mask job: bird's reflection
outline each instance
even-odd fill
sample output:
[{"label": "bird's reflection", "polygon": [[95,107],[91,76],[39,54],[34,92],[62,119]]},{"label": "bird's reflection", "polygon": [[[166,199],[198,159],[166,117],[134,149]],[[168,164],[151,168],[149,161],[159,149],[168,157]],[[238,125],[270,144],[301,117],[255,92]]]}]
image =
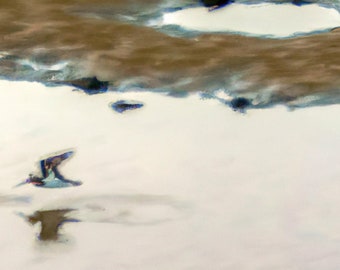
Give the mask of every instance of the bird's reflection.
[{"label": "bird's reflection", "polygon": [[41,229],[38,237],[40,241],[45,241],[50,240],[54,241],[58,240],[60,236],[59,234],[59,230],[62,225],[67,222],[79,222],[79,220],[68,216],[70,212],[74,211],[74,209],[56,209],[58,210],[37,211],[31,215],[27,216],[26,215],[26,219],[30,224],[34,225],[39,222],[41,223]]},{"label": "bird's reflection", "polygon": [[90,196],[86,196],[64,199],[62,203],[68,206],[57,209],[43,210],[39,210],[29,215],[20,212],[16,213],[32,225],[41,224],[41,229],[38,236],[39,240],[43,241],[50,240],[56,240],[63,241],[64,237],[60,237],[59,232],[62,225],[68,222],[78,222],[105,223],[118,224],[128,226],[155,226],[181,219],[186,218],[191,214],[192,209],[192,205],[187,202],[183,201],[167,196],[161,195],[139,194],[121,195],[117,194],[111,195]]}]

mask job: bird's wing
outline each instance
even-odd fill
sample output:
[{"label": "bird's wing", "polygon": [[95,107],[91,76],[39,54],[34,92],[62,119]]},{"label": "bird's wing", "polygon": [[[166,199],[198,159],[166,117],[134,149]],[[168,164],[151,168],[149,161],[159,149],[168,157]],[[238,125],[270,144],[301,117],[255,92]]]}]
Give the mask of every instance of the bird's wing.
[{"label": "bird's wing", "polygon": [[46,169],[46,166],[50,166],[50,167],[54,172],[57,178],[61,177],[61,179],[63,178],[62,176],[57,169],[57,166],[61,164],[61,162],[67,159],[72,156],[74,152],[73,151],[69,151],[58,155],[49,157],[40,161],[40,167],[42,175],[44,178],[48,176]]},{"label": "bird's wing", "polygon": [[66,152],[62,154],[50,157],[45,160],[46,164],[51,164],[53,168],[54,167],[58,166],[62,161],[67,159],[72,156],[74,152],[72,151],[70,151]]},{"label": "bird's wing", "polygon": [[52,167],[52,171],[54,172],[56,178],[60,179],[61,180],[65,180],[65,177],[61,174],[57,168],[58,167]]}]

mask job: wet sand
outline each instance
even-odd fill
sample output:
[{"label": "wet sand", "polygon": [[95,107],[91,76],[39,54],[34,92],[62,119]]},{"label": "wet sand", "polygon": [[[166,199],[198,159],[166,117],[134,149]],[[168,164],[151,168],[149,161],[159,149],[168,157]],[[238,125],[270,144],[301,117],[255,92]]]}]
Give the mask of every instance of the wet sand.
[{"label": "wet sand", "polygon": [[[94,5],[89,2],[62,1],[32,2],[28,4],[22,1],[8,3],[3,0],[0,18],[1,25],[0,30],[2,38],[0,50],[24,59],[49,64],[68,60],[73,70],[64,75],[68,80],[76,77],[96,75],[100,79],[112,81],[115,86],[126,84],[130,86],[137,85],[149,89],[165,88],[180,91],[209,91],[222,88],[235,93],[257,98],[259,103],[268,104],[291,101],[297,98],[321,93],[330,96],[338,95],[339,78],[338,74],[340,69],[338,45],[340,41],[340,31],[336,29],[332,32],[281,40],[265,39],[227,34],[204,34],[189,38],[179,37],[172,37],[154,28],[116,20],[119,14],[124,14],[133,7],[138,9],[138,2],[127,3],[107,1],[102,1]],[[30,79],[32,72],[21,73],[16,61],[9,57],[0,60],[1,74],[8,77],[18,74],[16,78]],[[53,73],[42,76],[36,74],[34,80],[53,80],[59,73]],[[150,9],[155,8],[157,1],[150,1]]]}]

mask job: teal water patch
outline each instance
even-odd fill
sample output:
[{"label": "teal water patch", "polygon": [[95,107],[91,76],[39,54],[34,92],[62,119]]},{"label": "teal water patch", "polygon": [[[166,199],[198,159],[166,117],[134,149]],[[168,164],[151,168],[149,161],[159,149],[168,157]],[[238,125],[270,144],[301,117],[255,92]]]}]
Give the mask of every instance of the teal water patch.
[{"label": "teal water patch", "polygon": [[55,61],[45,61],[48,59],[35,58],[34,56],[31,58],[22,58],[21,56],[9,54],[4,54],[0,59],[0,78],[4,79],[17,80],[35,81],[46,82],[57,80],[61,80],[78,76],[79,68],[75,64],[70,61],[64,61],[52,58]]}]

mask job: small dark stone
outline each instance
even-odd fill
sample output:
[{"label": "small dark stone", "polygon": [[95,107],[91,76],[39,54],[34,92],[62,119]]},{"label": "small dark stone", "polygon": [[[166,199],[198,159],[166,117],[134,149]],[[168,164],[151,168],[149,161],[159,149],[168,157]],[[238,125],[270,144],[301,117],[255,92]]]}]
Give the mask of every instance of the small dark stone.
[{"label": "small dark stone", "polygon": [[233,1],[227,0],[201,0],[201,2],[202,2],[204,6],[209,7],[217,7],[215,8],[221,7],[228,4]]},{"label": "small dark stone", "polygon": [[247,98],[241,97],[235,97],[237,98],[233,98],[230,103],[231,107],[236,111],[245,111],[243,110],[251,105],[251,103]]},{"label": "small dark stone", "polygon": [[109,82],[105,81],[101,81],[99,80],[95,77],[88,77],[86,78],[82,78],[65,82],[65,83],[73,86],[83,90],[86,93],[90,95],[106,92],[108,88]]},{"label": "small dark stone", "polygon": [[292,3],[293,4],[299,6],[305,5],[308,4],[312,4],[312,3],[307,1],[301,0],[293,0]]},{"label": "small dark stone", "polygon": [[144,106],[145,105],[139,102],[131,101],[120,100],[120,101],[115,102],[110,104],[110,107],[114,110],[119,113],[122,113],[126,111],[127,110],[132,110],[140,108]]}]

